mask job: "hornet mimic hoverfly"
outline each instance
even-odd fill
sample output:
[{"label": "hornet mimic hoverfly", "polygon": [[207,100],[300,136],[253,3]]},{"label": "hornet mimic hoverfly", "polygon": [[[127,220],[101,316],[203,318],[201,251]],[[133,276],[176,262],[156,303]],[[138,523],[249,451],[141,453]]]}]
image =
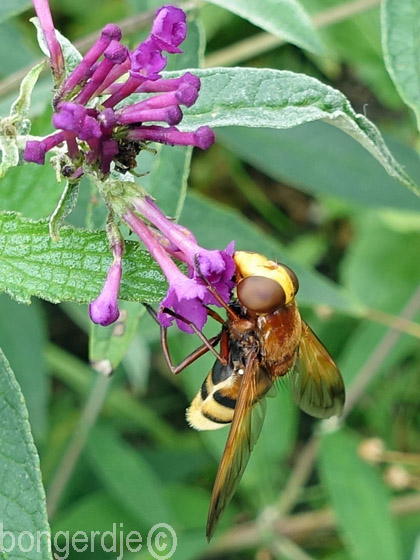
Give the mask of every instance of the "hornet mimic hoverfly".
[{"label": "hornet mimic hoverfly", "polygon": [[[229,305],[224,304],[228,317],[225,321],[209,308],[209,314],[223,324],[220,335],[207,341],[202,333],[196,332],[205,343],[178,366],[173,366],[167,348],[166,329],[162,329],[162,344],[165,356],[172,371],[176,374],[209,349],[219,357],[187,411],[187,420],[192,427],[198,430],[208,430],[217,429],[230,424],[230,430],[214,484],[207,522],[206,538],[211,539],[223,512],[233,495],[246,467],[251,452],[261,430],[265,409],[265,396],[277,379],[289,373],[293,397],[302,410],[315,417],[324,418],[341,414],[345,397],[344,385],[340,372],[326,349],[310,328],[301,318],[295,300],[299,285],[296,275],[286,266],[269,260],[261,254],[237,251],[234,256],[236,267],[237,293],[235,301]],[[213,348],[220,339],[220,354]]]}]

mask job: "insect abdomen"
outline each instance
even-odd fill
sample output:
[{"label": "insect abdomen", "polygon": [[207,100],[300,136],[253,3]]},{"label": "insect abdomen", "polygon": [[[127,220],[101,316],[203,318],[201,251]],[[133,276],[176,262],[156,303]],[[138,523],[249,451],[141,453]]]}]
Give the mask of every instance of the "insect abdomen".
[{"label": "insect abdomen", "polygon": [[241,379],[239,375],[235,374],[229,366],[223,366],[217,361],[204,381],[200,390],[192,402],[186,413],[187,420],[190,426],[198,430],[212,430],[221,428],[232,422],[238,391]]}]

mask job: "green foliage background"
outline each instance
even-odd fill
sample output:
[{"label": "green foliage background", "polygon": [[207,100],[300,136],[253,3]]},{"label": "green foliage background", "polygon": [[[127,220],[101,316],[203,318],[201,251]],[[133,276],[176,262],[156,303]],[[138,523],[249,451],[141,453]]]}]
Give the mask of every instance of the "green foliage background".
[{"label": "green foliage background", "polygon": [[[120,324],[105,329],[88,324],[86,304],[98,294],[111,259],[103,230],[105,210],[86,179],[82,181],[78,202],[56,242],[51,240],[47,224],[62,191],[50,166],[13,166],[0,181],[0,288],[24,306],[3,293],[0,298],[0,345],[6,357],[0,360],[0,469],[6,473],[0,487],[0,523],[16,533],[48,528],[41,477],[45,487],[51,531],[111,531],[113,522],[146,535],[155,522],[171,523],[178,535],[177,559],[247,559],[406,560],[418,558],[420,537],[420,347],[420,216],[418,147],[420,11],[415,0],[354,1],[344,4],[338,0],[230,0],[199,4],[189,3],[189,32],[184,54],[171,60],[170,71],[203,66],[200,100],[185,114],[185,128],[214,123],[217,142],[208,152],[192,154],[188,149],[162,147],[156,155],[140,154],[138,170],[141,184],[150,190],[162,208],[192,230],[204,247],[221,248],[234,238],[238,249],[256,250],[290,265],[300,277],[300,311],[337,360],[346,383],[349,404],[342,423],[315,421],[294,408],[285,382],[274,399],[269,399],[266,423],[242,481],[210,547],[205,541],[204,530],[212,485],[227,433],[195,433],[186,426],[184,412],[213,362],[210,356],[202,357],[176,378],[170,375],[162,357],[157,329],[138,301],[158,301],[167,289],[161,273],[131,236],[126,248]],[[121,0],[112,2],[71,0],[51,3],[56,26],[83,49],[83,41],[109,21],[128,25],[125,39],[132,47],[146,34],[157,1]],[[27,2],[5,2],[0,9],[0,48],[5,55],[0,66],[0,113],[7,116],[24,74],[40,58]],[[34,90],[30,113],[33,134],[51,133],[51,78],[44,72]],[[370,465],[359,453],[361,442],[378,437],[388,451],[383,460]],[[198,345],[194,337],[174,332],[169,339],[175,360],[180,360]],[[94,552],[69,552],[69,559],[116,557],[96,547]],[[139,553],[126,552],[123,558],[150,559],[145,546]],[[45,546],[27,558],[51,558]],[[395,480],[402,468],[406,483],[399,488]],[[212,336],[219,327],[209,324],[206,332]],[[116,370],[110,379],[102,374]]]}]

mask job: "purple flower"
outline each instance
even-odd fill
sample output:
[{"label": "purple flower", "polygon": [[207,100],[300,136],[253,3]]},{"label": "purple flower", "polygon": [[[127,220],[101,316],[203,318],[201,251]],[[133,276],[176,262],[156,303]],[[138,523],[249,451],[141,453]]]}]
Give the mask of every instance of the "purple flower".
[{"label": "purple flower", "polygon": [[[216,290],[222,302],[229,303],[234,282],[235,263],[233,259],[234,245],[232,241],[224,251],[204,249],[198,245],[193,234],[186,228],[173,222],[163,214],[150,197],[139,198],[137,193],[119,193],[107,202],[113,204],[120,217],[141,240],[160,267],[167,279],[169,285],[167,293],[160,305],[157,317],[162,326],[169,327],[175,320],[179,328],[186,333],[194,333],[191,323],[200,331],[208,318],[207,304],[222,306],[221,301],[214,296],[208,285]],[[119,315],[117,300],[121,277],[121,262],[123,246],[114,228],[109,234],[114,255],[114,260],[100,295],[89,306],[90,317],[96,323],[106,326],[115,321]],[[171,257],[175,257],[186,264],[187,274],[183,272]],[[146,220],[152,224],[147,226]]]},{"label": "purple flower", "polygon": [[[178,258],[182,260],[189,266],[190,274],[199,284],[204,282],[203,277],[207,279],[212,285],[217,285],[219,293],[225,301],[229,301],[230,293],[233,286],[232,278],[235,270],[235,265],[232,257],[234,250],[233,243],[229,244],[225,251],[204,249],[198,245],[194,237],[186,233],[186,229],[175,224],[164,215],[150,197],[132,199],[133,207],[157,228],[180,252]],[[209,291],[205,298],[205,302],[219,305]]]},{"label": "purple flower", "polygon": [[61,91],[61,96],[72,92],[79,83],[84,81],[89,76],[90,70],[93,66],[104,53],[111,41],[118,41],[121,39],[122,35],[120,28],[114,24],[107,24],[103,29],[100,37],[84,56],[82,60],[64,82]]},{"label": "purple flower", "polygon": [[181,9],[171,6],[162,6],[157,12],[153,25],[151,35],[161,49],[169,53],[179,53],[183,52],[177,47],[185,40],[187,30],[185,13]]},{"label": "purple flower", "polygon": [[[202,249],[198,254],[198,264],[201,274],[206,277],[207,281],[215,288],[221,298],[227,303],[230,299],[232,289],[234,285],[233,279],[236,268],[233,257],[234,253],[234,241],[231,241],[224,250],[206,251],[211,254],[210,260]],[[215,305],[220,305],[211,292],[208,292],[206,297],[203,303]],[[213,264],[216,253],[223,261],[223,266],[219,264],[217,272]],[[198,275],[196,269],[194,269],[194,276],[198,282],[203,282],[202,277]]]},{"label": "purple flower", "polygon": [[138,128],[130,129],[127,133],[127,139],[139,141],[153,141],[169,145],[175,145],[194,146],[204,150],[210,147],[214,142],[214,133],[209,127],[205,126],[201,127],[194,132],[181,132],[174,126],[166,128],[152,125],[150,126],[143,126]]},{"label": "purple flower", "polygon": [[26,161],[41,164],[45,163],[45,156],[48,151],[54,147],[62,143],[65,139],[65,135],[62,131],[48,137],[41,141],[27,141],[24,153],[24,158]]},{"label": "purple flower", "polygon": [[[209,290],[203,276],[217,292],[225,303],[229,303],[233,286],[234,286],[233,277],[235,270],[235,264],[233,259],[234,247],[233,240],[224,251],[209,251],[197,246],[198,250],[197,254],[198,262],[205,255],[203,260],[207,260],[207,265],[210,265],[206,272],[199,263],[200,273],[195,268],[189,267],[189,276],[182,278],[168,276],[169,288],[166,296],[161,303],[158,318],[162,326],[170,326],[175,318],[169,314],[164,312],[165,308],[172,309],[179,315],[193,322],[200,331],[207,320],[207,312],[206,305],[215,305],[221,307],[220,303]],[[192,329],[181,320],[176,319],[177,326],[185,332],[192,333]],[[217,265],[218,273],[214,272],[215,264],[219,260]]]},{"label": "purple flower", "polygon": [[58,107],[58,112],[53,115],[53,123],[56,128],[72,132],[82,140],[88,140],[91,138],[101,138],[101,128],[99,123],[93,116],[89,116],[88,111],[85,107],[71,102],[63,102]]},{"label": "purple flower", "polygon": [[[99,176],[100,190],[112,214],[116,214],[138,235],[161,268],[169,283],[167,294],[161,303],[158,316],[162,325],[169,326],[175,320],[182,331],[193,332],[191,324],[201,330],[207,318],[207,304],[222,305],[220,301],[228,303],[234,283],[232,279],[234,273],[233,244],[229,245],[225,251],[205,249],[199,246],[191,232],[167,218],[149,197],[140,199],[137,191],[128,192],[132,187],[119,185],[117,189],[108,188],[103,181],[113,168],[125,172],[136,166],[135,155],[151,141],[169,145],[195,146],[206,150],[214,141],[214,134],[209,127],[203,126],[194,131],[184,132],[175,127],[183,118],[181,107],[190,107],[196,102],[200,88],[200,79],[189,72],[175,79],[162,79],[161,74],[167,63],[166,53],[181,53],[180,47],[186,36],[186,16],[182,10],[173,6],[164,6],[157,11],[149,37],[131,52],[121,42],[121,30],[114,24],[105,25],[99,38],[61,85],[53,101],[54,113],[52,121],[56,131],[45,139],[27,141],[23,157],[28,161],[43,164],[48,151],[58,148],[65,150],[70,161],[66,178],[73,180],[80,179],[86,170]],[[96,324],[109,325],[119,317],[118,296],[121,280],[123,243],[116,226],[111,219],[106,227],[114,258],[100,294],[89,306],[90,317]],[[56,76],[62,76],[64,69],[61,50],[57,41],[47,0],[33,0],[50,50],[52,67]],[[134,92],[151,95],[138,102],[127,104],[127,98]],[[208,285],[218,291],[221,300],[216,300]],[[174,258],[184,264],[185,273],[176,263]]]},{"label": "purple flower", "polygon": [[128,124],[158,121],[159,122],[165,122],[171,125],[178,124],[182,119],[182,112],[178,106],[174,106],[156,109],[145,109],[137,108],[131,105],[129,110],[121,111],[118,115],[119,122],[123,124]]},{"label": "purple flower", "polygon": [[93,322],[102,326],[108,326],[113,323],[118,319],[120,313],[119,312],[117,299],[121,277],[121,266],[112,265],[109,270],[106,281],[100,294],[96,299],[89,304],[89,316]]},{"label": "purple flower", "polygon": [[[221,304],[214,296],[208,288],[208,283],[217,290],[220,297],[225,303],[229,302],[232,289],[234,285],[233,278],[235,270],[235,264],[233,258],[234,246],[233,242],[229,244],[225,251],[217,250],[208,250],[199,246],[190,231],[167,218],[149,197],[141,198],[137,197],[130,199],[134,210],[140,213],[158,230],[158,234],[154,233],[135,213],[129,210],[124,213],[122,217],[132,230],[138,235],[161,268],[169,283],[169,288],[166,296],[161,304],[158,316],[160,323],[164,326],[169,326],[175,319],[179,328],[185,332],[192,333],[192,328],[185,322],[165,312],[165,308],[171,309],[180,316],[194,323],[201,330],[207,319],[207,310],[205,306],[209,304],[221,306]],[[170,257],[170,253],[188,265],[188,275],[183,274]]]},{"label": "purple flower", "polygon": [[[191,107],[196,101],[200,87],[200,79],[189,72],[176,79],[162,79],[160,73],[166,67],[167,59],[162,52],[173,53],[183,52],[178,48],[186,37],[186,16],[182,10],[173,6],[164,6],[158,10],[149,37],[131,52],[121,44],[121,30],[114,23],[104,26],[100,37],[61,86],[53,101],[55,112],[52,121],[59,135],[53,134],[41,141],[29,141],[23,156],[27,161],[43,164],[47,152],[64,142],[67,147],[67,154],[74,166],[75,172],[73,179],[81,177],[87,165],[89,170],[99,174],[101,179],[110,172],[113,164],[120,170],[128,171],[136,166],[135,156],[149,142],[157,142],[169,145],[195,146],[206,150],[214,141],[214,133],[207,127],[200,127],[197,131],[183,132],[176,128],[183,118],[181,106]],[[43,28],[49,38],[55,37],[51,17],[47,18],[46,0],[35,0],[45,20]],[[156,94],[137,103],[120,106],[133,92]],[[126,157],[127,144],[130,146],[130,157]],[[119,80],[124,74],[129,75],[124,82]]]},{"label": "purple flower", "polygon": [[180,316],[193,323],[201,331],[207,319],[207,311],[203,304],[203,298],[196,294],[197,286],[190,278],[184,277],[184,283],[176,283],[173,279],[168,279],[170,286],[166,296],[161,303],[158,315],[158,319],[161,325],[165,327],[169,327],[175,319],[178,328],[184,332],[191,334],[195,331],[184,321],[173,316],[163,311],[165,309],[172,309]]},{"label": "purple flower", "polygon": [[128,49],[122,45],[118,41],[112,40],[104,52],[104,57],[94,70],[91,76],[89,76],[89,80],[74,100],[80,104],[86,104],[101,88],[103,82],[109,74],[113,67],[124,63],[128,56]]},{"label": "purple flower", "polygon": [[114,260],[109,270],[103,287],[98,297],[89,304],[89,313],[90,317],[93,322],[102,326],[108,326],[117,320],[120,313],[118,307],[118,295],[120,287],[122,272],[122,262],[123,244],[121,240],[114,241],[113,249]]},{"label": "purple flower", "polygon": [[155,41],[148,39],[137,47],[130,56],[131,60],[131,75],[140,79],[141,81],[150,80],[154,81],[160,78],[159,72],[163,70],[167,63],[167,58],[161,54],[162,50]]},{"label": "purple flower", "polygon": [[64,58],[60,44],[56,38],[54,26],[48,2],[48,0],[33,0],[33,4],[43,32],[50,54],[50,62],[53,74],[57,83],[59,82],[63,75],[64,69]]}]

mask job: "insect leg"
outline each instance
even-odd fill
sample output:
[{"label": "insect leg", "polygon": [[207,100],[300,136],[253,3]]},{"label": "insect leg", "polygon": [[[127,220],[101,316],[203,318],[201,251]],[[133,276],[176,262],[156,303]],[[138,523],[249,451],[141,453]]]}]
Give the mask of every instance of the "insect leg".
[{"label": "insect leg", "polygon": [[207,306],[205,306],[207,310],[208,315],[223,325],[225,322],[225,320],[216,312]]},{"label": "insect leg", "polygon": [[149,304],[143,304],[152,317],[160,326],[161,342],[163,353],[168,366],[172,373],[177,374],[180,372],[208,351],[211,351],[215,356],[223,365],[227,364],[226,359],[221,356],[213,347],[219,342],[221,335],[217,335],[209,339],[190,321],[184,318],[171,310],[164,308],[164,312],[169,314],[178,319],[183,321],[190,326],[198,337],[203,341],[203,345],[202,345],[190,354],[179,364],[175,366],[172,361],[169,350],[167,339],[167,328],[160,325],[155,310]]},{"label": "insect leg", "polygon": [[[193,331],[200,339],[205,347],[214,354],[217,359],[223,364],[221,365],[227,365],[227,360],[223,357],[214,349],[213,345],[209,339],[199,330],[193,322],[187,319],[175,312],[167,308],[163,308],[163,312],[169,314],[175,318],[184,322],[189,326],[190,326]],[[217,338],[221,338],[219,334]],[[166,339],[166,333],[165,336]]]},{"label": "insect leg", "polygon": [[239,316],[230,308],[222,298],[216,289],[211,284],[208,280],[201,272],[199,266],[198,258],[196,254],[194,261],[195,268],[200,277],[205,283],[208,289],[215,298],[226,311],[230,318],[234,320],[239,320]]},{"label": "insect leg", "polygon": [[[162,328],[161,333],[161,341],[163,353],[169,368],[173,374],[178,374],[197,359],[209,351],[206,343],[202,345],[190,354],[178,364],[179,365],[174,366],[171,359],[166,339],[167,329]],[[208,340],[210,345],[216,345],[220,339],[220,334]]]}]

